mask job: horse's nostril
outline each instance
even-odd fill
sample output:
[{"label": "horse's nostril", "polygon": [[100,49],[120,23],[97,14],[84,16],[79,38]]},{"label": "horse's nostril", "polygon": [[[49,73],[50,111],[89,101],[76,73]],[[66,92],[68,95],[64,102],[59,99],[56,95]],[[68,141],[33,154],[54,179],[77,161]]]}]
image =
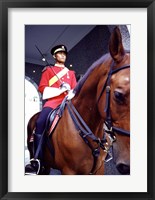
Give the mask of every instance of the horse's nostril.
[{"label": "horse's nostril", "polygon": [[121,163],[116,166],[118,170],[120,173],[125,175],[130,174],[130,165],[126,165],[126,164]]}]

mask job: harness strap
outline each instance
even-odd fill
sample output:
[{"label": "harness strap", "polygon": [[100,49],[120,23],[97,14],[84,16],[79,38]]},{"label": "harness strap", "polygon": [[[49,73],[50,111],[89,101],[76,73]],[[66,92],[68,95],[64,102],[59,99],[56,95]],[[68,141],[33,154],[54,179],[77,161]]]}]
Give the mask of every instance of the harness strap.
[{"label": "harness strap", "polygon": [[[122,129],[120,128],[119,128],[112,126],[112,122],[110,113],[110,79],[109,81],[108,80],[109,84],[107,83],[106,89],[107,93],[106,93],[108,97],[108,99],[105,99],[109,102],[106,102],[106,107],[104,111],[106,112],[106,125],[108,125],[109,130],[110,128],[111,133],[116,132],[118,134],[120,134],[130,136],[130,132]],[[130,65],[125,65],[119,68],[115,69],[113,69],[111,67],[111,72],[108,74],[110,74],[109,79],[111,78],[111,76],[119,71],[130,67]]]},{"label": "harness strap", "polygon": [[[76,116],[75,116],[71,110],[70,106],[67,104],[67,107],[71,117],[77,130],[78,132],[79,130],[79,134],[87,145],[92,149],[92,152],[94,159],[93,168],[92,166],[91,174],[92,174],[95,168],[97,161],[97,159],[100,153],[100,147],[98,144],[98,148],[94,149],[93,150],[92,147],[89,143],[89,142],[86,137],[89,136],[90,138],[90,133],[86,132],[80,124],[80,122],[79,124]],[[81,119],[81,116],[80,117]],[[87,128],[87,125],[86,126]]]},{"label": "harness strap", "polygon": [[[95,136],[89,128],[76,109],[73,105],[71,101],[70,100],[70,105],[68,102],[67,106],[69,113],[72,119],[77,130],[78,132],[79,130],[79,135],[82,137],[85,142],[90,148],[92,151],[92,152],[94,159],[93,166],[91,171],[90,174],[93,174],[96,168],[98,157],[100,154],[100,149],[101,143],[100,139]],[[93,148],[90,144],[86,137],[87,137],[87,136],[98,143],[98,147],[94,149]],[[81,125],[81,124],[85,127],[85,130]],[[105,145],[101,146],[104,147],[104,146]],[[78,117],[78,121],[77,119]],[[81,123],[80,125],[80,121]]]},{"label": "harness strap", "polygon": [[[79,134],[83,139],[88,146],[92,149],[92,153],[94,157],[98,157],[100,153],[100,145],[101,147],[99,140],[100,142],[99,138],[96,137],[92,132],[84,121],[81,117],[77,110],[76,109],[71,102],[70,100],[70,105],[68,102],[67,106],[69,113]],[[86,137],[87,137],[87,136],[93,140],[94,141],[98,143],[98,147],[94,149],[92,147]],[[85,127],[85,130],[81,125],[81,124]],[[74,113],[75,113],[77,116],[74,115]],[[71,109],[72,107],[72,111]],[[74,112],[73,114],[73,110]],[[81,123],[80,125],[80,121]]]},{"label": "harness strap", "polygon": [[[119,71],[130,67],[130,65],[125,65],[119,68],[113,69],[115,63],[113,62],[115,61],[113,61],[110,68],[106,81],[99,96],[98,101],[98,103],[102,95],[106,88],[106,100],[104,112],[106,113],[106,119],[105,123],[109,130],[111,131],[108,131],[112,134],[113,131],[119,134],[130,136],[130,132],[122,129],[120,128],[119,128],[112,126],[112,123],[110,109],[110,84],[111,76]],[[106,132],[108,133],[107,130]]]},{"label": "harness strap", "polygon": [[[76,125],[77,129],[77,130],[81,130],[85,135],[84,137],[89,136],[92,140],[97,141],[98,141],[98,139],[92,132],[85,122],[80,115],[76,109],[73,105],[71,101],[67,104],[67,105],[69,112],[70,113],[75,125]],[[74,112],[76,115],[77,116],[73,115],[73,113],[70,108],[71,107]],[[79,122],[80,120],[81,124]],[[81,125],[82,123],[83,127]],[[85,128],[85,129],[83,128],[84,126]],[[79,120],[76,119],[78,118]]]},{"label": "harness strap", "polygon": [[116,69],[112,69],[114,65],[114,61],[111,66],[106,80],[104,85],[98,98],[97,102],[99,102],[100,99],[106,87],[106,86],[110,86],[110,80],[111,76],[119,71],[130,67],[130,65],[125,65],[121,67]]},{"label": "harness strap", "polygon": [[[97,102],[99,102],[100,99],[107,85],[110,85],[110,79],[112,74],[111,74],[113,66],[114,66],[114,61],[113,61],[110,67],[110,69],[106,80],[104,85],[98,98]],[[106,100],[106,102],[107,102],[107,101]]]},{"label": "harness strap", "polygon": [[46,137],[46,141],[50,152],[53,157],[54,157],[54,149],[51,144],[50,141],[49,137]]},{"label": "harness strap", "polygon": [[126,64],[128,65],[125,65],[119,68],[115,69],[112,70],[112,74],[117,73],[119,71],[130,67],[130,65]]},{"label": "harness strap", "polygon": [[113,131],[120,134],[128,136],[130,136],[130,132],[122,129],[121,128],[113,127],[112,125],[112,131]]}]

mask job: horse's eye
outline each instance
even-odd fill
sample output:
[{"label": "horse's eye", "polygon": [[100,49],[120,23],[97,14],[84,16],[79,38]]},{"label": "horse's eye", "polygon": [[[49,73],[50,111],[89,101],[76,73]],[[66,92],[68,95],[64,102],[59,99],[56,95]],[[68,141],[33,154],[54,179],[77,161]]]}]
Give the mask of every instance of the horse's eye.
[{"label": "horse's eye", "polygon": [[117,103],[121,104],[124,103],[125,99],[124,94],[120,92],[116,91],[114,91],[115,101],[116,99]]}]

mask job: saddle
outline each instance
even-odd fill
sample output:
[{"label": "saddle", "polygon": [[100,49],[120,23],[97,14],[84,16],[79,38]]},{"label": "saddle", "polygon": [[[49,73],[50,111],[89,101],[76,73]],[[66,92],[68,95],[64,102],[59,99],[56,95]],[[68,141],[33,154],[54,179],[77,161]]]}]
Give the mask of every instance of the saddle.
[{"label": "saddle", "polygon": [[68,98],[64,98],[63,102],[58,107],[51,111],[48,117],[47,116],[46,126],[45,128],[48,133],[48,137],[49,136],[53,133],[53,131],[56,127],[58,123],[58,122],[62,116],[64,110],[66,105],[67,99]]},{"label": "saddle", "polygon": [[[55,109],[50,112],[47,118],[45,128],[42,134],[37,148],[33,159],[30,160],[34,160],[38,162],[39,162],[39,166],[40,166],[40,162],[41,158],[41,156],[39,160],[38,161],[39,154],[42,150],[43,145],[46,143],[52,156],[54,155],[54,150],[51,144],[50,143],[50,137],[58,123],[58,122],[62,116],[63,112],[64,111],[67,100],[67,98],[64,98],[64,99],[61,105],[59,106]],[[33,142],[34,140],[34,132],[36,131],[33,131]],[[32,143],[32,139],[31,137],[31,141]]]},{"label": "saddle", "polygon": [[[62,116],[64,109],[66,105],[67,99],[65,98],[62,103],[62,104],[57,107],[50,112],[46,120],[45,130],[47,133],[48,138],[53,132],[57,125],[59,121]],[[34,142],[34,139],[35,129],[34,129],[31,136],[29,140],[29,142]]]},{"label": "saddle", "polygon": [[60,106],[58,106],[58,107],[51,111],[47,119],[45,130],[46,129],[48,133],[48,135],[49,137],[58,123],[59,120],[61,116],[60,117],[59,112]]}]

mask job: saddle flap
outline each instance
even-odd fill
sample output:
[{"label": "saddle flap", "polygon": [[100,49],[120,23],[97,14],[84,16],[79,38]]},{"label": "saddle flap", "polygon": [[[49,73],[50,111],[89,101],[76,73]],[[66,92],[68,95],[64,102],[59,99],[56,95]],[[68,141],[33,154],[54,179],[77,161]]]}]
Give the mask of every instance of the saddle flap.
[{"label": "saddle flap", "polygon": [[47,127],[46,128],[48,129],[46,129],[49,136],[50,136],[50,135],[56,126],[61,116],[59,114],[60,107],[59,105],[56,109],[52,110],[47,119],[48,120]]},{"label": "saddle flap", "polygon": [[66,105],[67,99],[67,97],[65,97],[62,103],[60,104],[62,105],[60,105],[50,113],[50,116],[48,117],[49,121],[49,126],[48,126],[49,128],[47,132],[48,132],[48,136],[49,135],[51,134],[58,123],[58,122],[62,115],[64,111]]},{"label": "saddle flap", "polygon": [[56,114],[53,119],[50,126],[48,133],[49,137],[50,136],[57,124],[60,118],[61,117],[57,114]]}]

